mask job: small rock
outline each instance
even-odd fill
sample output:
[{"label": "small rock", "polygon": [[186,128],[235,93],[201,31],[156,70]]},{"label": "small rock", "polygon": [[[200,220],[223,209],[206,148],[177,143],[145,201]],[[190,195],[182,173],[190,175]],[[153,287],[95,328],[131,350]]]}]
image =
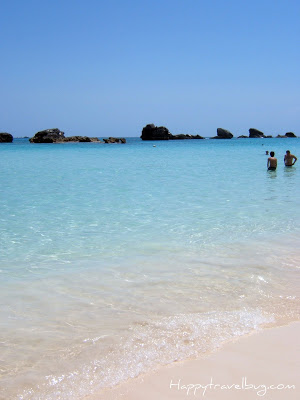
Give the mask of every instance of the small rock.
[{"label": "small rock", "polygon": [[126,139],[124,138],[120,138],[110,137],[107,139],[103,139],[104,143],[126,143]]},{"label": "small rock", "polygon": [[229,131],[222,128],[217,128],[217,136],[210,138],[213,139],[231,139],[233,136],[233,134]]},{"label": "small rock", "polygon": [[77,142],[96,142],[100,140],[97,138],[92,138],[85,136],[77,136],[79,135],[73,136],[65,137],[64,132],[60,131],[57,127],[53,129],[49,129],[42,131],[38,132],[31,138],[28,140],[32,143],[56,143]]},{"label": "small rock", "polygon": [[13,137],[10,133],[2,132],[4,133],[0,133],[0,143],[9,143],[13,142]]},{"label": "small rock", "polygon": [[296,138],[297,136],[292,132],[288,132],[284,135],[287,137],[291,137]]},{"label": "small rock", "polygon": [[249,138],[260,138],[265,137],[264,133],[254,128],[250,128],[249,131]]},{"label": "small rock", "polygon": [[158,127],[153,124],[148,124],[143,128],[141,138],[143,140],[167,140],[171,139],[172,135],[167,128],[162,126]]},{"label": "small rock", "polygon": [[64,133],[57,128],[53,128],[55,129],[49,129],[37,132],[34,136],[28,140],[32,143],[50,143],[63,142],[64,137],[65,139]]}]

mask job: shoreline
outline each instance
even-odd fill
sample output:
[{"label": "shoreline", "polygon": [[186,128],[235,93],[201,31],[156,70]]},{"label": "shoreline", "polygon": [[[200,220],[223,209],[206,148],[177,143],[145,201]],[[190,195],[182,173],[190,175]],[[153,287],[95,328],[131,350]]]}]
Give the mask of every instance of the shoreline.
[{"label": "shoreline", "polygon": [[267,328],[247,334],[232,341],[227,342],[214,352],[204,354],[201,358],[177,362],[164,366],[150,372],[128,380],[114,387],[102,390],[95,394],[83,397],[84,400],[148,400],[152,399],[163,400],[183,399],[188,397],[218,400],[249,400],[261,398],[273,400],[292,400],[300,398],[300,387],[299,383],[300,373],[300,321],[294,321],[287,325]]}]

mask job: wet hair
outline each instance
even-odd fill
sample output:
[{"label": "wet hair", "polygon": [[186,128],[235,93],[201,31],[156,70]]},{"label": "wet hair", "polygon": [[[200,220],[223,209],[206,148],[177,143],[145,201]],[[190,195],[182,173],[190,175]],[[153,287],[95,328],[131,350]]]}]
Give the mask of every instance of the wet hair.
[{"label": "wet hair", "polygon": [[287,150],[286,153],[290,154],[290,150]]},{"label": "wet hair", "polygon": [[271,157],[274,157],[275,154],[274,151],[271,151],[270,154]]}]

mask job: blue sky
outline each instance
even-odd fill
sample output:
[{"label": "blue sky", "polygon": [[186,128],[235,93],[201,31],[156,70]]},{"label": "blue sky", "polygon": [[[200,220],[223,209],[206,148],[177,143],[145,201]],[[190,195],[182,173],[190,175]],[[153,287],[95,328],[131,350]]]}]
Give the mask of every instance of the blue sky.
[{"label": "blue sky", "polygon": [[184,133],[214,136],[218,127],[228,129],[236,136],[248,133],[248,128],[253,127],[274,135],[292,130],[300,137],[300,76],[300,0],[254,0],[250,1],[236,0],[140,0],[83,1],[75,0],[2,0],[0,4],[1,64],[0,131],[9,132],[16,136],[31,136],[39,130],[58,127],[68,135],[109,136],[139,136],[143,127],[148,123],[166,126],[173,134]]}]

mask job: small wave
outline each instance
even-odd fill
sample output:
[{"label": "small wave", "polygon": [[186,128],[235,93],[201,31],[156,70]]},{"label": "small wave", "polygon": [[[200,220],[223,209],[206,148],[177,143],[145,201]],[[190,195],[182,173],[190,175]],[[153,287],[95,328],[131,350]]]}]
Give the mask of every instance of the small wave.
[{"label": "small wave", "polygon": [[199,357],[201,354],[216,350],[224,342],[249,333],[254,330],[260,329],[262,325],[274,322],[273,316],[265,314],[259,310],[244,309],[235,311],[212,312],[193,314],[183,314],[160,318],[142,325],[131,326],[129,334],[120,338],[119,342],[113,346],[108,346],[106,353],[102,353],[104,348],[98,347],[98,340],[93,340],[89,352],[89,362],[85,362],[81,367],[56,375],[45,376],[45,382],[20,394],[16,397],[21,400],[35,400],[39,399],[56,400],[79,399],[103,388],[111,387],[155,368],[160,365],[165,365],[176,361]]}]

